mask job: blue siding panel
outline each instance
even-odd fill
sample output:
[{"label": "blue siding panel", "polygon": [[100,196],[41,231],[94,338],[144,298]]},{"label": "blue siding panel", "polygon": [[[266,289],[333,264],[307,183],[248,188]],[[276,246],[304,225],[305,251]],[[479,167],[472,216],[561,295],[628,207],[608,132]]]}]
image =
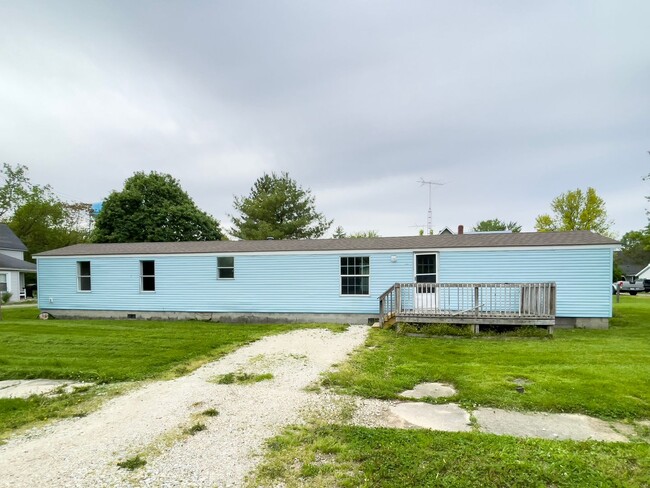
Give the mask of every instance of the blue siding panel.
[{"label": "blue siding panel", "polygon": [[571,249],[497,250],[493,251],[441,251],[439,270],[440,281],[450,283],[491,282],[557,282],[557,315],[561,317],[611,317],[612,303],[611,287],[612,273],[612,250],[603,248],[581,249]]},{"label": "blue siding panel", "polygon": [[[39,293],[39,307],[47,309],[142,311],[332,313],[378,313],[378,297],[396,282],[409,282],[413,280],[414,253],[410,251],[365,253],[233,254],[224,256],[235,256],[235,279],[217,279],[217,257],[213,255],[119,256],[80,258],[57,257],[38,259]],[[578,317],[611,317],[611,282],[612,248],[538,249],[439,251],[438,281],[449,283],[492,282],[557,282],[557,316]],[[370,256],[370,296],[340,295],[340,256]],[[140,292],[140,259],[153,259],[156,263],[156,292]],[[91,263],[92,292],[77,292],[76,262],[88,259]]]},{"label": "blue siding panel", "polygon": [[[147,257],[156,261],[156,292],[140,292],[140,257],[101,257],[84,259],[54,258],[39,260],[39,307],[50,309],[167,311],[338,313],[378,313],[378,296],[397,281],[411,281],[413,274],[413,258],[411,252],[397,253],[363,253],[370,258],[370,294],[366,296],[340,295],[340,256],[362,256],[358,253],[332,254],[305,254],[235,255],[235,279],[217,279],[217,257],[204,255]],[[76,286],[76,263],[80,260],[91,260],[92,292],[78,292]],[[391,262],[391,256],[397,256],[397,262]]]}]

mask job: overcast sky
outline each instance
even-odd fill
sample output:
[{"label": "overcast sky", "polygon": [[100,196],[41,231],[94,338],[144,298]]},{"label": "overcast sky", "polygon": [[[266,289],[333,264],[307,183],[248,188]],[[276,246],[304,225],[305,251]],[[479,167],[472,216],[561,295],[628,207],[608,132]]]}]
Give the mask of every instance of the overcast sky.
[{"label": "overcast sky", "polygon": [[37,2],[0,0],[0,162],[28,165],[33,182],[51,185],[64,199],[98,202],[136,171],[163,171],[175,176],[200,207],[229,226],[233,195],[245,195],[262,172],[285,171],[315,195],[317,208],[335,223],[350,232],[374,229],[382,235],[414,235],[427,221],[428,189],[416,183],[420,178],[446,183],[432,188],[433,228],[471,226],[484,218],[515,220],[531,231],[537,214],[548,212],[552,198],[570,189],[593,187],[604,198],[617,235],[646,226],[650,183],[641,179],[650,172],[650,10],[649,1],[376,1],[87,1]]}]

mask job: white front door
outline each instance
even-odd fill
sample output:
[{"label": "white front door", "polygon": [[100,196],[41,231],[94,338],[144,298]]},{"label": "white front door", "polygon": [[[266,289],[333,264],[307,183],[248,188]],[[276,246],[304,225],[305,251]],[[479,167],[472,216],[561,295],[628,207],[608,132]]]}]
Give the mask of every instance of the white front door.
[{"label": "white front door", "polygon": [[437,296],[435,288],[430,284],[437,283],[437,254],[430,254],[415,254],[415,273],[414,280],[416,284],[414,297],[416,310],[432,310],[437,308]]}]

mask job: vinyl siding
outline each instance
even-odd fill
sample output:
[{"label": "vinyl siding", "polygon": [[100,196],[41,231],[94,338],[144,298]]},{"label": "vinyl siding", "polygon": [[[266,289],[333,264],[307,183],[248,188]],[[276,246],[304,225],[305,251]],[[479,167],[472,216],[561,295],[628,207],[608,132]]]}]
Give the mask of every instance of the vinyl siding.
[{"label": "vinyl siding", "polygon": [[589,249],[517,250],[441,252],[439,260],[439,281],[450,283],[491,282],[557,282],[557,317],[611,317],[612,303],[611,287],[612,275],[612,249],[595,248]]},{"label": "vinyl siding", "polygon": [[[217,279],[217,254],[146,256],[142,258],[156,262],[156,292],[140,292],[140,258],[132,256],[108,256],[83,258],[55,257],[38,259],[39,293],[39,306],[46,309],[142,311],[332,313],[378,313],[378,297],[396,282],[409,282],[413,281],[414,253],[410,251],[390,252],[319,253],[219,254],[235,257],[235,279]],[[557,315],[564,317],[611,317],[611,294],[612,248],[586,248],[474,250],[440,251],[438,255],[438,281],[449,283],[492,282],[541,282],[552,281],[557,283]],[[340,260],[341,256],[370,256],[370,294],[366,296],[340,295]],[[77,292],[77,261],[91,261],[92,292]]]},{"label": "vinyl siding", "polygon": [[[38,260],[39,284],[39,307],[50,309],[168,311],[338,313],[365,313],[376,314],[378,310],[378,296],[397,281],[411,281],[413,261],[411,252],[398,253],[373,253],[246,255],[223,254],[235,257],[235,279],[217,279],[217,256],[211,255],[144,257],[155,261],[156,292],[140,292],[140,259],[136,257],[52,258]],[[370,295],[340,295],[340,260],[341,256],[370,256]],[[77,292],[77,261],[91,261],[91,292]],[[397,256],[397,262],[391,262],[391,256]]]}]

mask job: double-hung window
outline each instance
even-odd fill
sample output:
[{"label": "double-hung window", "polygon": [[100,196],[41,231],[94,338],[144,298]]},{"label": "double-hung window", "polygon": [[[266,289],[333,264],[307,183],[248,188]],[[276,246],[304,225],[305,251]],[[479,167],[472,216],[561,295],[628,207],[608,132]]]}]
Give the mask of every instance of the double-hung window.
[{"label": "double-hung window", "polygon": [[155,261],[151,260],[144,260],[140,261],[141,281],[141,291],[146,292],[155,292]]},{"label": "double-hung window", "polygon": [[8,291],[7,284],[7,274],[5,273],[0,273],[0,292],[6,292]]},{"label": "double-hung window", "polygon": [[78,291],[91,291],[91,265],[90,261],[77,261],[77,277]]},{"label": "double-hung window", "polygon": [[369,256],[356,256],[352,257],[340,257],[341,295],[369,295],[370,260]]},{"label": "double-hung window", "polygon": [[218,279],[234,279],[234,257],[217,257]]}]

